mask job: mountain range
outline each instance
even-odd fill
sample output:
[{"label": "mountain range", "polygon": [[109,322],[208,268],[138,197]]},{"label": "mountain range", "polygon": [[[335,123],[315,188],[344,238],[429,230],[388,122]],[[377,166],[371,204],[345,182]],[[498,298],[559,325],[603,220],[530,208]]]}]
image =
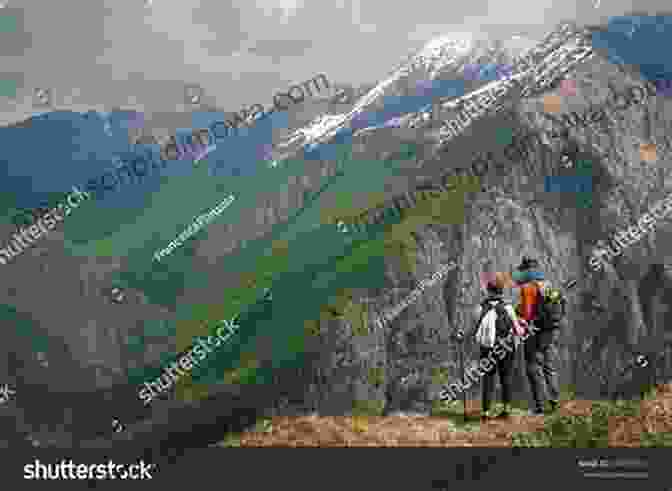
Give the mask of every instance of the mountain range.
[{"label": "mountain range", "polygon": [[[380,402],[386,411],[426,411],[440,385],[432,377],[438,365],[457,378],[456,347],[445,342],[451,329],[464,324],[480,295],[477,278],[485,267],[503,272],[524,253],[540,257],[551,281],[560,283],[570,275],[584,278],[568,328],[563,375],[587,390],[601,390],[593,373],[601,353],[620,364],[619,343],[643,350],[665,345],[672,280],[662,244],[669,234],[664,225],[601,276],[588,276],[585,258],[592,242],[608,236],[610,228],[627,223],[669,186],[669,110],[660,95],[621,111],[610,106],[596,128],[573,127],[564,135],[550,136],[541,113],[547,96],[561,97],[561,113],[596,105],[629,85],[672,78],[670,62],[655,49],[670,37],[660,17],[632,17],[633,33],[622,28],[627,19],[613,19],[607,26],[580,26],[565,22],[526,50],[508,48],[508,42],[484,38],[465,43],[448,35],[431,41],[349,105],[319,100],[273,116],[210,154],[199,168],[176,160],[160,176],[80,210],[60,233],[5,268],[1,291],[8,308],[3,321],[18,330],[20,350],[8,357],[3,371],[27,396],[15,407],[33,433],[39,425],[38,406],[68,399],[57,395],[138,382],[206,331],[209,320],[239,316],[240,332],[213,361],[181,386],[181,397],[233,392],[242,398],[254,391],[255,405],[280,413],[307,409],[344,414],[363,401]],[[8,214],[0,230],[10,235],[9,214],[15,208],[36,206],[39,201],[98,175],[129,145],[123,117],[55,112],[1,130],[3,204]],[[349,242],[334,226],[333,218],[366,212],[372,219],[396,197],[485,151],[503,160],[496,132],[502,127],[533,136],[526,156],[480,178],[481,192],[462,192],[421,214],[408,213],[364,239]],[[442,141],[440,127],[483,89],[503,82],[463,78],[465,66],[490,63],[506,65],[523,74],[514,89],[452,141]],[[594,180],[592,209],[580,211],[560,193],[542,193],[527,183],[564,172],[559,159],[572,146],[591,156]],[[242,197],[200,236],[166,259],[166,265],[152,266],[151,253],[170,240],[193,218],[232,192]],[[377,313],[398,303],[417,283],[451,260],[458,265],[440,288],[430,288],[383,332],[369,332]],[[659,163],[640,166],[636,149],[642,141],[655,143]],[[180,123],[181,130],[203,127],[226,111],[190,114],[191,124]],[[29,323],[51,368],[47,374],[24,336]],[[117,285],[127,292],[126,304],[112,305],[104,292]],[[577,80],[577,96],[560,96],[558,83],[569,76]],[[596,317],[585,306],[594,297],[610,309]],[[386,371],[381,383],[370,381],[368,368],[381,366]],[[66,408],[54,403],[53,421],[68,419]],[[401,145],[411,141],[418,151],[398,159]],[[268,160],[258,161],[259,145],[274,145]],[[158,438],[160,424],[144,430],[148,442]],[[274,300],[263,299],[263,289],[271,287]],[[577,61],[573,54],[589,50],[591,55]],[[257,387],[232,381],[259,381]],[[590,354],[580,348],[590,339]],[[309,326],[318,334],[305,336]],[[530,70],[519,70],[524,59]],[[384,127],[392,119],[398,127]]]}]

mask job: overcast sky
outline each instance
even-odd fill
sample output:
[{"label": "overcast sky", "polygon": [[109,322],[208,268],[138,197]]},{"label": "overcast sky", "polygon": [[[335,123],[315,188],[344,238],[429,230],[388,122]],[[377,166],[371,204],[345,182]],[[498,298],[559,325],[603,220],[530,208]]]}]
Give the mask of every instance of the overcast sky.
[{"label": "overcast sky", "polygon": [[[596,23],[633,9],[632,0],[486,0],[454,1],[436,0],[391,1],[373,0],[179,0],[137,0],[0,0],[7,5],[1,12],[18,15],[17,32],[0,32],[0,70],[19,80],[18,101],[0,97],[2,121],[22,119],[34,112],[32,102],[34,88],[51,88],[57,109],[108,110],[116,106],[146,111],[182,110],[184,82],[200,83],[213,103],[231,111],[256,103],[270,105],[274,93],[323,71],[332,81],[355,83],[374,82],[385,76],[406,55],[437,35],[465,32],[486,32],[495,37],[507,37],[516,34],[538,39],[561,19],[574,19],[581,23]],[[667,0],[638,0],[637,10],[653,10]]]}]

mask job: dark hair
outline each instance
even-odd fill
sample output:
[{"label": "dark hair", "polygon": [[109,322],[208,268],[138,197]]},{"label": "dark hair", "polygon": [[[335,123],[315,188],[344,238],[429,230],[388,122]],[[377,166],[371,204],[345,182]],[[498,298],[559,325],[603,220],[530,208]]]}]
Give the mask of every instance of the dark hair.
[{"label": "dark hair", "polygon": [[523,256],[521,263],[518,268],[518,271],[526,271],[538,268],[539,267],[539,263],[536,259],[528,257],[529,256]]},{"label": "dark hair", "polygon": [[503,293],[503,288],[496,286],[498,285],[492,284],[488,284],[486,288],[487,288],[487,292],[490,294],[498,295],[502,295]]}]

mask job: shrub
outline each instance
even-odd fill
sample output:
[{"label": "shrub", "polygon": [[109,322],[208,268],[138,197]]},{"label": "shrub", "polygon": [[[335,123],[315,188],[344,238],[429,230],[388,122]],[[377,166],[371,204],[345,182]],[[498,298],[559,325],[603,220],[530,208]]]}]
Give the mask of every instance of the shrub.
[{"label": "shrub", "polygon": [[352,412],[353,416],[378,416],[382,415],[385,404],[385,401],[381,400],[354,400]]}]

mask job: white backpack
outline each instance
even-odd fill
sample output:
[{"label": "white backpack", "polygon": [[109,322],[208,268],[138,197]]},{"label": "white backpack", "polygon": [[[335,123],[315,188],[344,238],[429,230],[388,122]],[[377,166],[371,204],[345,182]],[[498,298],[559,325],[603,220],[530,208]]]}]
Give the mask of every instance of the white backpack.
[{"label": "white backpack", "polygon": [[485,300],[481,305],[482,310],[475,335],[475,339],[481,346],[490,348],[494,347],[497,337],[505,336],[514,330],[515,322],[515,318],[511,314],[512,307],[503,300]]}]

